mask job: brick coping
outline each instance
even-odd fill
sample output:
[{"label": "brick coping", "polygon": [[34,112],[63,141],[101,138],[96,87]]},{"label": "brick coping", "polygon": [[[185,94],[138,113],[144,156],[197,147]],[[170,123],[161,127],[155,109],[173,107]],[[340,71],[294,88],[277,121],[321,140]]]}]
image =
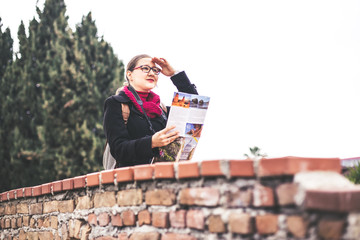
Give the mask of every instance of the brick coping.
[{"label": "brick coping", "polygon": [[233,160],[229,159],[219,160],[206,160],[198,162],[192,161],[187,161],[176,163],[170,162],[166,162],[129,167],[119,168],[112,170],[106,170],[85,175],[52,182],[32,187],[26,187],[7,191],[0,194],[0,202],[9,201],[13,199],[28,197],[34,197],[64,191],[89,187],[94,187],[103,184],[117,184],[122,182],[143,181],[147,181],[157,179],[183,179],[207,177],[213,177],[238,178],[238,177],[247,178],[266,177],[288,175],[293,175],[299,172],[321,170],[328,171],[341,172],[341,163],[339,158],[314,158],[294,157],[271,158],[265,158],[261,159],[257,162],[251,159]]}]

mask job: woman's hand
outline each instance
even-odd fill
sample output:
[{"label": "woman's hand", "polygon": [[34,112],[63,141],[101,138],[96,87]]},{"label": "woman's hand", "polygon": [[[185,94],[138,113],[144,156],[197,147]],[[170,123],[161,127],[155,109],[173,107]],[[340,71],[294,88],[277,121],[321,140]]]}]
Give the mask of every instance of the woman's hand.
[{"label": "woman's hand", "polygon": [[166,59],[162,58],[153,57],[152,60],[155,63],[159,65],[162,69],[161,73],[162,72],[165,76],[171,76],[175,74],[175,71],[172,66],[168,63]]},{"label": "woman's hand", "polygon": [[176,127],[174,126],[170,126],[172,127],[168,127],[160,131],[155,133],[152,137],[152,148],[159,147],[161,147],[169,144],[175,140],[179,135],[179,133],[178,131],[174,131],[170,132],[169,131],[174,129]]}]

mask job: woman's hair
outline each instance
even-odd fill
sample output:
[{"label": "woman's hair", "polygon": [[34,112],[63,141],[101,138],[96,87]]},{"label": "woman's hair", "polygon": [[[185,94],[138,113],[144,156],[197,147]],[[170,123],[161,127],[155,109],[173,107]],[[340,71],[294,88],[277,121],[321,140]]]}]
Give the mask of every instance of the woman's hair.
[{"label": "woman's hair", "polygon": [[[129,71],[133,71],[137,64],[140,59],[145,58],[152,58],[152,57],[146,54],[140,54],[135,56],[129,61],[127,65],[126,72]],[[126,74],[126,78],[128,82],[129,80]]]}]

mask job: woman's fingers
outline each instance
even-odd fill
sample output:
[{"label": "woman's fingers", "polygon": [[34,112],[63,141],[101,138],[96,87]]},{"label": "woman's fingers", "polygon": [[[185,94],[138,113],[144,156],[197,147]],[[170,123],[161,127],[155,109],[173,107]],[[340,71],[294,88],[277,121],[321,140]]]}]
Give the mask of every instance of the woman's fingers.
[{"label": "woman's fingers", "polygon": [[168,127],[154,134],[152,138],[152,147],[161,147],[169,144],[175,140],[178,137],[179,133],[178,131],[170,131],[172,130],[176,127],[174,126],[170,126],[172,127]]}]

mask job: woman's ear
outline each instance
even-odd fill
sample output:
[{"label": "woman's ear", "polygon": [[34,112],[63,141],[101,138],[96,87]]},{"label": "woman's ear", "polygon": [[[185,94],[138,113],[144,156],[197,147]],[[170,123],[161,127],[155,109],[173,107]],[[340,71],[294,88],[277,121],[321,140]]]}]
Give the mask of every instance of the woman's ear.
[{"label": "woman's ear", "polygon": [[126,74],[128,80],[130,81],[131,79],[131,74],[132,72],[131,71],[127,71]]}]

